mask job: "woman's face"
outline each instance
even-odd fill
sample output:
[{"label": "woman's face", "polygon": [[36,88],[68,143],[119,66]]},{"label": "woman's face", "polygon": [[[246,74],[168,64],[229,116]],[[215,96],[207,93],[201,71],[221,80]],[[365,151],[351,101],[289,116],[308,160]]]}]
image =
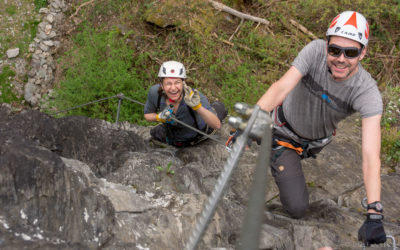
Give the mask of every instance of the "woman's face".
[{"label": "woman's face", "polygon": [[180,78],[170,78],[166,77],[168,78],[163,78],[162,85],[162,87],[164,91],[168,98],[174,101],[178,101],[182,95],[183,87],[183,80]]}]

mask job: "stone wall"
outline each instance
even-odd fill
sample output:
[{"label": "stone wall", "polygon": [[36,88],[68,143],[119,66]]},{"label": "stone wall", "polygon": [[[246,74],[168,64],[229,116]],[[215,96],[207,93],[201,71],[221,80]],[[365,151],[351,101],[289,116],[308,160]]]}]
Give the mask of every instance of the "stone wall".
[{"label": "stone wall", "polygon": [[38,25],[38,29],[35,40],[29,45],[29,52],[32,53],[32,59],[30,65],[30,69],[28,72],[28,81],[25,86],[24,97],[27,102],[32,106],[36,106],[41,98],[48,94],[52,87],[54,80],[54,75],[56,67],[56,63],[54,59],[54,55],[60,46],[61,33],[59,29],[65,17],[63,13],[67,10],[67,6],[64,0],[49,0],[48,8],[44,8],[40,9],[39,13],[43,14],[42,22]]}]

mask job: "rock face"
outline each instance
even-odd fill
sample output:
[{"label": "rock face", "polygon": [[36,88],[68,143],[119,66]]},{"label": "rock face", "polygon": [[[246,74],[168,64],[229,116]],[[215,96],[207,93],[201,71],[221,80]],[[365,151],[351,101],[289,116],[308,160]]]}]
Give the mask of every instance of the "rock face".
[{"label": "rock face", "polygon": [[[12,113],[9,108],[2,106],[0,110],[0,208],[0,249],[183,249],[203,208],[229,155],[223,146],[207,141],[194,147],[181,149],[156,147],[148,141],[149,128],[126,124],[117,125],[83,117],[54,118],[34,110]],[[275,184],[269,173],[267,187],[265,217],[261,234],[260,249],[317,249],[328,244],[336,249],[356,249],[361,247],[356,238],[358,229],[364,220],[360,203],[361,198],[365,196],[362,179],[358,130],[354,130],[353,121],[346,121],[333,142],[317,158],[305,161],[303,167],[309,185],[311,204],[305,218],[297,220],[289,218],[282,209]],[[259,147],[255,143],[250,150],[245,151],[213,218],[198,249],[234,249],[240,231]],[[396,236],[400,242],[400,213],[398,209],[400,177],[398,173],[382,176],[382,200],[385,206],[385,228],[387,233]],[[229,128],[225,124],[220,135],[225,137]]]}]

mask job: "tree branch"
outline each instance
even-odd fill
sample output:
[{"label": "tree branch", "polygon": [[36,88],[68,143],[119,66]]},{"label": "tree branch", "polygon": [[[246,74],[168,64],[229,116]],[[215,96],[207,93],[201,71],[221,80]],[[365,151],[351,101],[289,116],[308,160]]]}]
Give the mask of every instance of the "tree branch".
[{"label": "tree branch", "polygon": [[78,13],[82,7],[83,7],[94,2],[94,0],[89,0],[91,1],[88,1],[80,5],[76,10],[74,14],[70,16],[70,19],[74,18]]},{"label": "tree branch", "polygon": [[271,24],[270,23],[268,20],[261,18],[252,16],[238,11],[227,6],[223,4],[212,0],[208,0],[212,5],[215,9],[226,12],[242,19],[250,20],[256,22],[261,23],[267,25]]},{"label": "tree branch", "polygon": [[306,28],[294,20],[292,19],[289,20],[291,24],[300,30],[305,34],[308,35],[314,39],[318,39],[318,37],[316,36]]}]

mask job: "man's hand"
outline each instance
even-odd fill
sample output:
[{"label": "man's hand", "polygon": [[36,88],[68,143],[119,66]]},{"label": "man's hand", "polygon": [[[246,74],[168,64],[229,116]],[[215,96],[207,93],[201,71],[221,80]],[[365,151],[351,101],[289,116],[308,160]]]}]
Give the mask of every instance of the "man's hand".
[{"label": "man's hand", "polygon": [[363,242],[365,246],[370,246],[370,244],[378,244],[386,242],[386,236],[382,222],[383,217],[384,216],[380,214],[368,213],[367,218],[361,227],[358,232],[358,240]]},{"label": "man's hand", "polygon": [[163,111],[156,115],[156,120],[163,123],[168,123],[172,121],[171,116],[172,114],[168,108],[165,108]]},{"label": "man's hand", "polygon": [[192,88],[191,88],[184,83],[184,85],[183,86],[185,95],[184,98],[185,103],[194,110],[196,110],[200,108],[202,104],[201,105],[200,96],[198,90],[192,90]]}]

